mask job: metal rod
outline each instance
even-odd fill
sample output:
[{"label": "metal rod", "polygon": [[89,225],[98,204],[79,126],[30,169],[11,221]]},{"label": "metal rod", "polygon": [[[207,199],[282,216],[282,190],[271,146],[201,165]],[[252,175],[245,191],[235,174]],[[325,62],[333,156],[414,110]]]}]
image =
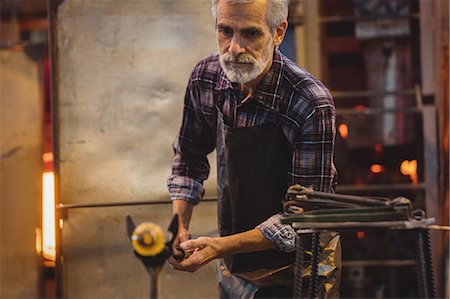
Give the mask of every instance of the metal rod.
[{"label": "metal rod", "polygon": [[298,234],[297,233],[296,240],[296,256],[294,274],[294,284],[293,297],[294,299],[298,299],[302,298],[303,279],[302,275],[304,271],[304,250],[305,252],[303,237],[304,239],[304,235]]},{"label": "metal rod", "polygon": [[386,90],[371,90],[349,91],[331,91],[333,98],[345,98],[366,97],[382,97],[392,95],[415,95],[416,93],[414,89],[407,89],[405,90],[394,90],[390,91]]},{"label": "metal rod", "polygon": [[160,269],[160,267],[155,268],[153,267],[148,267],[148,269],[150,280],[150,299],[157,299],[158,297],[158,277]]},{"label": "metal rod", "polygon": [[335,16],[321,17],[319,20],[320,23],[326,23],[347,22],[362,22],[366,21],[387,20],[401,20],[418,19],[420,14],[416,13],[414,14],[394,16],[339,16]]},{"label": "metal rod", "polygon": [[312,234],[312,246],[311,250],[312,254],[311,263],[311,277],[309,289],[309,298],[317,298],[318,282],[318,263],[320,251],[319,233],[317,232],[316,232]]},{"label": "metal rod", "polygon": [[404,184],[406,183],[401,184],[397,183],[398,184],[388,184],[358,185],[338,185],[336,188],[339,193],[346,192],[353,192],[362,191],[366,192],[381,191],[397,191],[410,190],[414,191],[421,190],[425,190],[425,183],[411,184]]},{"label": "metal rod", "polygon": [[354,260],[342,261],[342,266],[345,267],[368,267],[387,266],[399,266],[397,267],[405,266],[409,266],[416,265],[416,261],[411,259],[406,259],[408,260]]},{"label": "metal rod", "polygon": [[330,193],[315,191],[306,188],[301,190],[298,194],[301,195],[305,195],[309,198],[313,198],[315,197],[323,199],[323,198],[328,199],[337,200],[335,201],[341,202],[359,204],[367,206],[384,206],[389,205],[389,201],[387,199],[383,199],[367,197],[351,195]]},{"label": "metal rod", "polygon": [[336,114],[339,115],[371,115],[375,114],[396,113],[420,113],[421,109],[416,107],[398,108],[391,109],[379,108],[374,108],[366,107],[368,108],[358,109],[346,108],[336,109]]},{"label": "metal rod", "polygon": [[431,253],[431,247],[429,238],[429,234],[428,230],[424,229],[417,230],[416,249],[417,276],[417,280],[419,290],[419,294],[420,298],[436,298],[434,283],[433,271]]},{"label": "metal rod", "polygon": [[370,228],[405,229],[410,229],[425,228],[429,225],[434,223],[435,219],[433,218],[429,218],[419,221],[388,221],[366,222],[307,222],[292,222],[292,227],[297,228],[304,229],[302,228],[319,229],[328,229],[332,230],[337,229],[359,229]]},{"label": "metal rod", "polygon": [[[115,202],[97,203],[75,204],[59,204],[55,207],[60,210],[65,210],[83,208],[89,208],[110,207],[126,206],[141,205],[153,205],[166,204],[170,204],[173,202],[169,200],[157,200],[151,201],[137,201]],[[217,198],[213,197],[205,197],[200,201],[207,202],[217,201]]]}]

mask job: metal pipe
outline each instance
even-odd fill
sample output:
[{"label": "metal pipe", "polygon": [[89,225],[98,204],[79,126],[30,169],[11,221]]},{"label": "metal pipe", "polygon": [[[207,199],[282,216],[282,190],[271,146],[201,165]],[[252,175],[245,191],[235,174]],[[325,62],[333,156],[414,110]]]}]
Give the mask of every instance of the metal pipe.
[{"label": "metal pipe", "polygon": [[[59,210],[65,210],[83,208],[89,208],[110,207],[126,206],[141,205],[151,205],[166,204],[170,204],[173,202],[169,200],[155,200],[151,201],[136,201],[114,202],[97,203],[75,204],[58,204],[56,208]],[[214,197],[205,197],[200,201],[209,202],[218,200]]]},{"label": "metal pipe", "polygon": [[387,16],[333,16],[321,17],[319,20],[320,23],[326,23],[347,22],[359,22],[379,20],[400,20],[419,19],[419,15],[418,13],[414,13],[412,14],[405,15]]},{"label": "metal pipe", "polygon": [[150,299],[157,299],[158,297],[158,276],[161,268],[160,267],[156,268],[152,267],[148,267],[148,269],[150,280]]},{"label": "metal pipe", "polygon": [[383,97],[389,95],[415,95],[415,92],[416,93],[414,89],[408,89],[404,90],[394,90],[390,91],[386,90],[372,90],[350,91],[331,91],[333,98],[345,98],[366,97]]},{"label": "metal pipe", "polygon": [[305,188],[297,193],[296,192],[288,193],[291,194],[305,195],[309,198],[313,198],[315,197],[323,199],[331,199],[340,202],[359,204],[366,206],[385,206],[389,205],[390,201],[386,199],[380,198],[374,198],[358,196],[351,195],[347,195],[331,193],[315,191]]},{"label": "metal pipe", "polygon": [[332,230],[345,229],[353,229],[376,228],[399,229],[404,229],[427,228],[429,224],[434,224],[435,220],[434,218],[428,218],[423,220],[417,221],[388,221],[366,222],[320,222],[322,223],[314,222],[293,222],[292,225],[294,228],[298,228],[303,229],[303,228],[316,229],[328,229]]},{"label": "metal pipe", "polygon": [[337,192],[341,193],[348,192],[366,192],[387,191],[408,191],[413,190],[411,191],[425,190],[425,184],[423,183],[414,184],[404,183],[396,183],[392,184],[384,184],[362,185],[338,185],[336,188]]},{"label": "metal pipe", "polygon": [[421,109],[416,107],[398,108],[387,109],[385,108],[372,108],[368,107],[366,108],[360,109],[346,108],[336,109],[336,113],[338,116],[343,115],[373,115],[377,114],[394,113],[415,113],[419,114],[421,111]]}]

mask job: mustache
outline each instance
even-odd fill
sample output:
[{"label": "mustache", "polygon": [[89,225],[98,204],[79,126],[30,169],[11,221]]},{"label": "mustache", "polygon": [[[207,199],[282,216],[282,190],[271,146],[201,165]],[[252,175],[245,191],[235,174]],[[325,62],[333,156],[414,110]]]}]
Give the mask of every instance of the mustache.
[{"label": "mustache", "polygon": [[223,61],[226,62],[248,63],[254,63],[256,62],[254,58],[250,55],[245,53],[240,54],[237,56],[233,56],[229,53],[227,53],[223,55]]}]

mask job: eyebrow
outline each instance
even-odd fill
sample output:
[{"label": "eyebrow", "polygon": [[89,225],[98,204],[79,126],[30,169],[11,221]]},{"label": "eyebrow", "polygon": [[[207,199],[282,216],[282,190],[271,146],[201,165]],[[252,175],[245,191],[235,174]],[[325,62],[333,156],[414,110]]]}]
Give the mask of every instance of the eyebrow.
[{"label": "eyebrow", "polygon": [[231,28],[232,27],[222,24],[216,24],[216,28],[219,29]]},{"label": "eyebrow", "polygon": [[[246,32],[255,31],[259,33],[263,32],[262,31],[260,27],[256,26],[248,26],[250,27],[240,28],[239,31],[242,32]],[[232,29],[234,32],[234,29],[230,26],[223,24],[218,23],[217,25],[216,23],[216,28],[219,29]]]},{"label": "eyebrow", "polygon": [[253,27],[248,27],[240,29],[241,32],[256,32],[260,33],[262,32],[261,28],[252,26]]}]

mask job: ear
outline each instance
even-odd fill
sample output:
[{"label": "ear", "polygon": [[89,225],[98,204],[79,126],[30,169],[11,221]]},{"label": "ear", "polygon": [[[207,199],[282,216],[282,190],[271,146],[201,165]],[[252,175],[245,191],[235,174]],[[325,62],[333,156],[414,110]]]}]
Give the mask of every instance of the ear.
[{"label": "ear", "polygon": [[280,45],[282,42],[284,38],[286,31],[288,27],[288,23],[287,20],[284,20],[276,29],[275,33],[274,44],[276,47]]}]

